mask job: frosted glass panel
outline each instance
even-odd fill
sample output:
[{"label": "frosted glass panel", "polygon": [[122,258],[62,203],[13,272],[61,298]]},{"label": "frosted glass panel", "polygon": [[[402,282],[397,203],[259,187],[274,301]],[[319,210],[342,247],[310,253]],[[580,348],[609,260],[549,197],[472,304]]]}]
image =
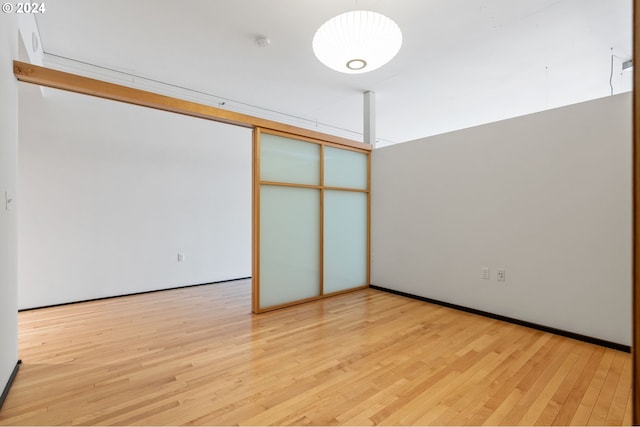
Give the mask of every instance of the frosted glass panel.
[{"label": "frosted glass panel", "polygon": [[367,194],[358,192],[336,191],[326,190],[324,199],[324,292],[329,293],[366,285],[367,275]]},{"label": "frosted glass panel", "polygon": [[362,153],[351,151],[330,147],[325,147],[325,170],[324,185],[331,187],[338,187],[360,189],[367,189],[367,155]]},{"label": "frosted glass panel", "polygon": [[320,295],[320,190],[315,189],[262,185],[260,189],[260,309]]},{"label": "frosted glass panel", "polygon": [[320,145],[273,135],[262,133],[260,137],[260,180],[266,181],[315,185],[320,185]]}]

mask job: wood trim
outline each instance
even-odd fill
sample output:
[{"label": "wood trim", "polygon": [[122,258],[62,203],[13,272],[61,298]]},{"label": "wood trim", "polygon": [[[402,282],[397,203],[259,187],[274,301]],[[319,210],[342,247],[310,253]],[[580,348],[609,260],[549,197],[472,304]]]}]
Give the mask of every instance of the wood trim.
[{"label": "wood trim", "polygon": [[368,154],[372,151],[368,144],[363,144],[365,148],[361,147],[349,146],[342,144],[332,142],[329,140],[318,137],[313,137],[295,134],[283,130],[271,129],[263,129],[260,130],[264,133],[282,137],[291,139],[301,141],[327,146],[334,148],[345,149],[350,151],[357,152],[364,154]]},{"label": "wood trim", "polygon": [[342,145],[324,141],[324,145],[327,146],[334,148],[344,149],[348,149],[351,151],[367,154],[371,152],[371,148],[367,149],[361,149],[354,147],[346,147]]},{"label": "wood trim", "polygon": [[294,306],[310,302],[321,300],[327,297],[324,295],[315,296],[285,303],[272,306],[263,308],[262,308],[256,313],[263,313],[280,309]]},{"label": "wood trim", "polygon": [[325,202],[324,204],[325,196],[324,180],[325,170],[325,161],[324,163],[325,154],[324,150],[325,146],[323,143],[320,147],[320,162],[319,175],[320,173],[319,181],[321,186],[320,193],[319,219],[320,253],[320,260],[319,271],[320,283],[319,296],[325,296],[324,287],[324,264],[325,260],[324,253],[325,241],[324,224]]},{"label": "wood trim", "polygon": [[281,130],[271,129],[266,129],[261,129],[261,133],[277,136],[290,139],[297,141],[302,141],[311,143],[321,145],[325,144],[325,140],[317,137],[313,137],[302,135],[293,134],[293,133]]},{"label": "wood trim", "polygon": [[263,185],[280,186],[291,187],[304,188],[321,190],[322,188],[323,187],[319,185],[303,184],[287,183],[283,182],[263,181],[259,181],[259,184]]},{"label": "wood trim", "polygon": [[371,190],[371,153],[369,153],[367,157],[367,192],[368,190],[367,197],[367,284],[371,284],[371,199],[372,195]]},{"label": "wood trim", "polygon": [[369,284],[364,284],[366,285],[363,285],[352,288],[331,292],[323,295],[323,297],[327,298],[336,296],[352,292],[369,288]]},{"label": "wood trim", "polygon": [[369,190],[365,189],[344,188],[342,187],[333,187],[327,186],[323,188],[326,190],[337,191],[353,192],[368,193],[369,193]]},{"label": "wood trim", "polygon": [[254,313],[258,314],[265,313],[271,311],[298,305],[303,304],[309,302],[316,301],[325,298],[324,296],[320,295],[303,299],[285,303],[263,308],[260,308]]},{"label": "wood trim", "polygon": [[298,127],[201,104],[99,80],[14,60],[13,64],[15,77],[22,82],[35,84],[137,105],[215,121],[247,127],[259,127],[271,130],[329,142],[342,146],[351,147],[367,151],[371,149],[368,144],[318,132]]},{"label": "wood trim", "polygon": [[260,275],[260,181],[260,136],[261,132],[260,128],[254,128],[252,136],[252,299],[252,311],[258,314],[260,305],[259,285]]},{"label": "wood trim", "polygon": [[640,0],[634,0],[633,5],[633,69],[633,96],[632,119],[633,127],[632,160],[633,188],[632,192],[633,216],[632,232],[633,236],[632,265],[632,308],[633,312],[632,317],[632,419],[632,425],[640,425],[640,122],[639,118],[640,112],[640,96],[638,92],[640,88],[640,74],[638,70],[640,53]]},{"label": "wood trim", "polygon": [[263,313],[280,309],[294,306],[306,303],[320,300],[344,294],[369,288],[368,284],[356,287],[342,290],[326,294],[316,296],[294,301],[281,304],[260,309],[257,313]]}]

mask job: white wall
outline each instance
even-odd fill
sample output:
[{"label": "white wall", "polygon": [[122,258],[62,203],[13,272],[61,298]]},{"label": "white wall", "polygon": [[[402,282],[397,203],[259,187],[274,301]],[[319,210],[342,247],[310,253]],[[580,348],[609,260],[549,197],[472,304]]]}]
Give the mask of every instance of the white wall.
[{"label": "white wall", "polygon": [[[251,274],[251,130],[194,118],[62,91],[47,89],[43,98],[35,85],[20,84],[20,119],[19,188],[21,193],[19,231],[19,308],[26,308],[187,285],[247,277]],[[185,262],[178,262],[177,252],[185,253]]]},{"label": "white wall", "polygon": [[[631,95],[628,93],[375,150],[372,156],[372,284],[627,345],[631,341]],[[506,268],[506,282],[496,281],[496,268]],[[480,279],[481,266],[490,267],[490,280]]]},{"label": "white wall", "polygon": [[5,190],[17,197],[16,182],[18,139],[18,84],[13,74],[12,60],[17,57],[18,41],[17,15],[1,13],[0,18],[0,394],[7,383],[18,359],[17,338],[18,329],[17,319],[17,210],[15,205],[9,210],[5,210]]}]

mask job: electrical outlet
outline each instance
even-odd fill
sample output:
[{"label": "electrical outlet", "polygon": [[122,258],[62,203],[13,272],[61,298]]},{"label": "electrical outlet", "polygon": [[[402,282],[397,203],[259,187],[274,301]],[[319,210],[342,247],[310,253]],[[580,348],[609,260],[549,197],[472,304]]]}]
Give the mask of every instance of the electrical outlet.
[{"label": "electrical outlet", "polygon": [[502,281],[502,282],[506,281],[506,269],[502,268],[500,268],[496,270],[497,281]]},{"label": "electrical outlet", "polygon": [[488,267],[481,267],[481,278],[487,280],[490,278],[490,272]]},{"label": "electrical outlet", "polygon": [[184,253],[179,253],[178,252],[177,257],[178,262],[183,262],[185,259]]}]

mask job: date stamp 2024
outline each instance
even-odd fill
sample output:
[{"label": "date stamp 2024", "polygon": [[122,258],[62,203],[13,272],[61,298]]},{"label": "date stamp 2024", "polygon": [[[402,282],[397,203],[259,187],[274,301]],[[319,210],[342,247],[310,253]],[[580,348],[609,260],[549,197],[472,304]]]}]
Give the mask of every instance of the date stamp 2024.
[{"label": "date stamp 2024", "polygon": [[7,2],[2,4],[2,12],[9,14],[9,13],[28,14],[41,14],[46,12],[45,2],[37,3],[29,3],[31,2],[23,3],[11,3]]}]

